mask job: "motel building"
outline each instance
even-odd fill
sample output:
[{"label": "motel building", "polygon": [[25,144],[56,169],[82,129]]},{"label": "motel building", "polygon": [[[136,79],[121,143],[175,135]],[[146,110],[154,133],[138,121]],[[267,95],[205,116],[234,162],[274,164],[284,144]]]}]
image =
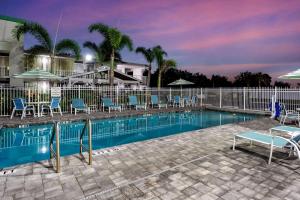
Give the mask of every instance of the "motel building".
[{"label": "motel building", "polygon": [[[6,16],[0,16],[0,87],[16,87],[33,86],[34,82],[28,82],[21,79],[14,78],[14,76],[30,70],[36,68],[50,72],[61,77],[60,83],[39,82],[39,84],[47,85],[48,86],[53,84],[63,86],[86,85],[84,86],[107,85],[109,84],[108,80],[109,67],[97,63],[92,60],[75,60],[75,58],[68,56],[56,56],[54,59],[54,66],[51,70],[50,55],[31,55],[24,50],[24,40],[22,37],[19,41],[13,37],[12,32],[16,26],[22,24],[24,20]],[[146,87],[148,66],[147,65],[121,61],[117,65],[115,71],[115,77],[114,84],[119,86],[121,88],[141,89]]]}]

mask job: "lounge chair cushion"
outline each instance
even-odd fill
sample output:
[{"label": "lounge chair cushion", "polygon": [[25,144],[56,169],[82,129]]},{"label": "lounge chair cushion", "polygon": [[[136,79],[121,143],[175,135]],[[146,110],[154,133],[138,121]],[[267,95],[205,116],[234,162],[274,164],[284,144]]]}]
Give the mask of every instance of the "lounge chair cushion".
[{"label": "lounge chair cushion", "polygon": [[261,143],[265,144],[270,145],[272,141],[272,136],[273,138],[273,145],[277,147],[282,148],[286,146],[288,142],[284,139],[280,137],[269,135],[271,134],[266,134],[258,132],[252,131],[246,131],[248,132],[243,132],[239,134],[238,134],[234,137],[238,137],[250,140]]}]

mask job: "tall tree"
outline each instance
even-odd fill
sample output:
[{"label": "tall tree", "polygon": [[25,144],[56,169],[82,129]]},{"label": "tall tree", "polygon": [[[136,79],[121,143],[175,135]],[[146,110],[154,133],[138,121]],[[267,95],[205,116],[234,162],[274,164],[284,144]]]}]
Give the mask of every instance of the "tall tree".
[{"label": "tall tree", "polygon": [[155,58],[155,54],[154,53],[153,48],[138,47],[136,50],[136,53],[141,53],[144,57],[145,58],[149,65],[148,69],[147,82],[147,86],[150,87],[151,73],[152,68],[152,64]]},{"label": "tall tree", "polygon": [[[96,61],[100,63],[101,64],[103,64],[103,62],[110,61],[111,52],[111,48],[107,45],[107,42],[103,42],[97,45],[96,43],[90,41],[86,41],[83,45],[84,47],[89,49],[90,50],[94,53],[96,57]],[[115,61],[117,60],[121,60],[121,56],[119,52],[115,52]]]},{"label": "tall tree", "polygon": [[20,41],[20,38],[26,34],[31,34],[37,41],[39,43],[34,45],[28,49],[28,52],[34,55],[42,54],[46,54],[50,56],[51,62],[51,70],[53,70],[54,64],[54,59],[55,55],[70,54],[76,58],[77,59],[81,58],[80,57],[80,48],[77,42],[73,40],[69,39],[63,39],[60,41],[54,46],[53,42],[47,30],[41,25],[37,23],[33,22],[24,22],[23,24],[19,25],[13,30],[13,34],[16,39]]},{"label": "tall tree", "polygon": [[161,86],[162,75],[163,76],[169,69],[174,68],[175,68],[177,64],[176,65],[176,61],[172,59],[167,59],[169,60],[163,60],[161,65],[160,66],[158,70],[159,70],[158,73],[158,82],[157,86],[159,90]]},{"label": "tall tree", "polygon": [[[161,86],[161,81],[162,75],[163,73],[161,72],[165,71],[165,72],[168,70],[164,70],[164,64],[166,64],[165,59],[164,61],[164,56],[167,56],[167,53],[163,50],[161,46],[158,45],[153,48],[153,51],[157,65],[158,72],[157,87],[160,88]],[[175,64],[176,66],[176,63]]]},{"label": "tall tree", "polygon": [[115,54],[121,50],[125,47],[127,47],[130,51],[134,48],[133,47],[132,41],[130,37],[126,35],[121,33],[117,28],[113,28],[101,23],[97,23],[95,24],[91,24],[88,28],[90,32],[94,32],[95,31],[101,34],[104,38],[103,45],[107,47],[110,51],[111,65],[110,70],[109,81],[111,86],[113,86],[114,82],[114,68]]}]

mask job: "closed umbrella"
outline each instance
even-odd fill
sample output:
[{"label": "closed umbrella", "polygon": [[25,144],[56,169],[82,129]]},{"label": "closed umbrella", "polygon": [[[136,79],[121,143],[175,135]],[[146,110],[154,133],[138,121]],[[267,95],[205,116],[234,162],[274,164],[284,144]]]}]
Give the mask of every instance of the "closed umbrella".
[{"label": "closed umbrella", "polygon": [[182,95],[182,86],[185,85],[193,85],[194,83],[180,78],[180,79],[177,80],[173,82],[168,84],[170,86],[180,86],[181,90],[181,97]]}]

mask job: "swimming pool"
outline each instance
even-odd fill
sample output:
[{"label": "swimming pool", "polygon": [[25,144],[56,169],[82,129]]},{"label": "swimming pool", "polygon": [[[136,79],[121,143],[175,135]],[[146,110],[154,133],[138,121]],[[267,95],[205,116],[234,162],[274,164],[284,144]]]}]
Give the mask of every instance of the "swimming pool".
[{"label": "swimming pool", "polygon": [[[225,124],[251,120],[258,116],[247,114],[235,114],[227,112],[207,111],[191,111],[193,112],[170,113],[156,114],[143,116],[125,117],[92,121],[92,143],[93,149],[99,149],[139,141],[166,136],[174,134],[216,126]],[[2,128],[0,131],[0,168],[8,167],[21,164],[49,159],[49,145],[50,137],[53,127],[52,123],[44,125],[30,125],[17,128]],[[61,131],[60,136],[60,148],[62,156],[79,153],[79,138],[84,126],[84,122],[73,122],[71,123],[61,123],[60,126]],[[85,136],[84,143],[88,142]]]}]

